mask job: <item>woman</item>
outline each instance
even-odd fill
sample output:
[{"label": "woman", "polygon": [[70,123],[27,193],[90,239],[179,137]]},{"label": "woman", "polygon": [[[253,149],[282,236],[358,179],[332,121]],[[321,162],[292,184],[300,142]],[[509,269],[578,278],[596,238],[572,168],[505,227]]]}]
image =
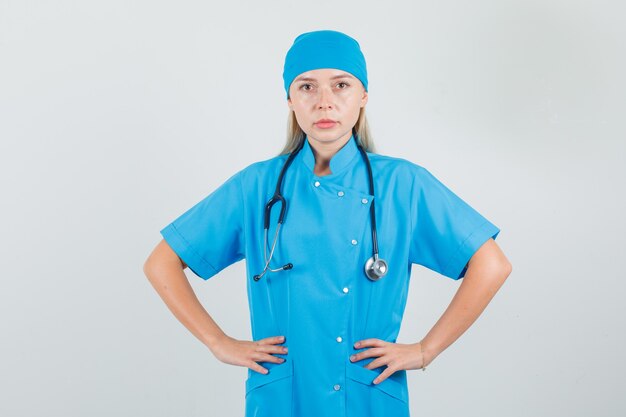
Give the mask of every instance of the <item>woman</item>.
[{"label": "woman", "polygon": [[[147,260],[143,270],[175,316],[224,363],[248,367],[246,386],[246,416],[410,416],[406,370],[424,369],[473,323],[511,272],[511,265],[494,241],[500,230],[436,179],[428,170],[407,160],[374,153],[364,111],[368,99],[366,63],[357,41],[341,32],[323,30],[299,35],[286,55],[283,77],[292,120],[287,144],[281,155],[249,165],[229,178],[225,183],[160,231],[164,238]],[[186,267],[205,280],[245,257],[247,266],[247,282],[253,341],[237,340],[226,335],[199,303],[182,270]],[[413,344],[396,343],[406,302],[412,263],[420,264],[455,280],[465,277],[446,312],[424,338]],[[268,204],[278,188],[286,201]],[[279,224],[280,211],[284,209],[284,217]],[[272,208],[266,216],[266,204]]]}]

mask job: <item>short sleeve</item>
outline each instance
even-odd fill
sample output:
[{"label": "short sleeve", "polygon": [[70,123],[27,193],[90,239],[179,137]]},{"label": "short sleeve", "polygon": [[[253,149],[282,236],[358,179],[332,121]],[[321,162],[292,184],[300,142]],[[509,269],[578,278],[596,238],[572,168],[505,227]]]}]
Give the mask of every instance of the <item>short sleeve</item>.
[{"label": "short sleeve", "polygon": [[441,182],[425,168],[418,166],[413,178],[411,201],[411,223],[412,231],[409,255],[411,263],[420,264],[443,275],[456,280],[463,278],[466,272],[468,262],[477,249],[490,238],[495,239],[501,230],[464,201]]},{"label": "short sleeve", "polygon": [[232,176],[216,189],[161,230],[160,233],[174,251],[197,276],[206,280],[210,278],[228,266],[244,258],[243,200],[240,179],[238,173]]}]

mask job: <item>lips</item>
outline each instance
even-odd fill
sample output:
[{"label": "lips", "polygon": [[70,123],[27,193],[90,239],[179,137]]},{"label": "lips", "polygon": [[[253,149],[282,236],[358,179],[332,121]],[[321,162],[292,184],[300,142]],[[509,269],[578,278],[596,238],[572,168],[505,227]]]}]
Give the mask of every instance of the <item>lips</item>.
[{"label": "lips", "polygon": [[317,127],[325,129],[330,128],[336,125],[337,122],[334,121],[330,119],[319,119],[315,124]]}]

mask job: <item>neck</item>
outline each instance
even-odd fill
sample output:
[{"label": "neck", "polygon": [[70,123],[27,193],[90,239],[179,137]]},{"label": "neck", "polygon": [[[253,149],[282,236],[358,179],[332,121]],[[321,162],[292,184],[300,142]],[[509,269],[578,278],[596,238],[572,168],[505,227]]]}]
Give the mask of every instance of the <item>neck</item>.
[{"label": "neck", "polygon": [[321,141],[311,136],[307,135],[311,147],[315,158],[315,175],[324,175],[331,174],[330,167],[330,161],[340,148],[341,149],[351,138],[352,133],[351,131],[342,137],[335,139],[336,140]]}]

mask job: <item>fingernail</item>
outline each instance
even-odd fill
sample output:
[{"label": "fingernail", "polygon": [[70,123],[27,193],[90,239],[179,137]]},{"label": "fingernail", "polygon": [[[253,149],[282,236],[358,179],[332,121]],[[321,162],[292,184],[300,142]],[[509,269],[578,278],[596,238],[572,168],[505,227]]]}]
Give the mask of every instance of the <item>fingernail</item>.
[{"label": "fingernail", "polygon": [[285,347],[283,347],[282,351],[286,353],[287,351],[288,353],[288,349]]},{"label": "fingernail", "polygon": [[354,361],[355,357],[354,355],[351,355],[350,358],[351,361]]},{"label": "fingernail", "polygon": [[357,344],[356,342],[354,346],[357,348],[360,346],[360,342],[357,342]]},{"label": "fingernail", "polygon": [[284,336],[280,336],[279,339],[279,340],[283,341],[281,340],[284,340]]}]

